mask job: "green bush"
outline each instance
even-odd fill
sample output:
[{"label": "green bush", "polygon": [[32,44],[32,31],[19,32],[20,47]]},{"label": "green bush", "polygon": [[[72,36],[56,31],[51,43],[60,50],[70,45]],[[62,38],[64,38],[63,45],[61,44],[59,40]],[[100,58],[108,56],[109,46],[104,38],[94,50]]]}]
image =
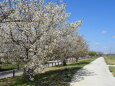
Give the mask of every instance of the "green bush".
[{"label": "green bush", "polygon": [[96,56],[97,53],[95,51],[91,51],[87,54],[90,56]]}]

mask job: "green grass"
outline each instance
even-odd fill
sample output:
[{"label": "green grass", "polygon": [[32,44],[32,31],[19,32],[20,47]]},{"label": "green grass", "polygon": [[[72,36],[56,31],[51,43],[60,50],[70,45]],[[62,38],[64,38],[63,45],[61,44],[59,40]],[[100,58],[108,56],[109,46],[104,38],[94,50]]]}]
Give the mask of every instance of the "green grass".
[{"label": "green grass", "polygon": [[[78,70],[82,68],[86,65],[90,63],[92,61],[96,59],[97,58],[89,58],[81,61],[68,63],[67,66],[61,66],[51,67],[44,70],[44,73],[39,74],[35,76],[35,80],[32,82],[27,81],[22,78],[22,76],[13,78],[2,79],[0,82],[0,86],[69,86],[69,82],[70,83],[73,76],[76,72]],[[39,83],[39,85],[36,85],[36,83]]]},{"label": "green grass", "polygon": [[[0,67],[0,71],[5,71],[14,69],[18,69],[18,66],[16,65],[10,64],[6,64],[8,65],[1,65]],[[22,68],[23,66],[24,65],[20,65],[19,68]]]},{"label": "green grass", "polygon": [[109,67],[110,71],[110,73],[111,71],[114,76],[115,78],[115,67]]},{"label": "green grass", "polygon": [[[105,57],[106,63],[109,65],[115,65],[115,56],[107,56],[109,57]],[[115,77],[115,67],[109,66],[110,73],[111,71],[112,73]]]},{"label": "green grass", "polygon": [[110,57],[105,57],[105,59],[108,65],[115,65],[115,56],[108,56]]}]

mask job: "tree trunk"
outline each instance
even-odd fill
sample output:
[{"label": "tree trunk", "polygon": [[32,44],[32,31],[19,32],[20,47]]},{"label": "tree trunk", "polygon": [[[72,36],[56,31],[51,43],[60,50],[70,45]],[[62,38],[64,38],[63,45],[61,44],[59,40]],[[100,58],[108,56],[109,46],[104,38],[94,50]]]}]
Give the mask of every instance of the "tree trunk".
[{"label": "tree trunk", "polygon": [[79,57],[77,57],[76,59],[76,63],[78,61]]},{"label": "tree trunk", "polygon": [[64,59],[63,62],[63,66],[64,66],[68,65],[66,63],[66,59]]},{"label": "tree trunk", "polygon": [[29,50],[30,49],[26,48],[26,54],[27,60],[29,57]]},{"label": "tree trunk", "polygon": [[34,79],[34,70],[32,69],[26,69],[24,68],[23,78],[28,81],[33,81]]},{"label": "tree trunk", "polygon": [[20,67],[19,62],[17,65],[19,71]]}]

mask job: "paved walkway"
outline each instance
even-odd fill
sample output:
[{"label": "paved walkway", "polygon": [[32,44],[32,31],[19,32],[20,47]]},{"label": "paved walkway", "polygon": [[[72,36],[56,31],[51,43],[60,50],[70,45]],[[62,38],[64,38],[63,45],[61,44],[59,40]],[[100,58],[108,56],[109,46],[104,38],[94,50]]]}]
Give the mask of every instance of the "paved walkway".
[{"label": "paved walkway", "polygon": [[71,84],[70,82],[70,86],[115,86],[115,79],[111,73],[110,72],[106,63],[105,62],[104,58],[102,57],[101,57],[97,59],[88,65],[87,65],[82,69],[77,72],[76,73],[73,78]]},{"label": "paved walkway", "polygon": [[[9,70],[9,71],[0,72],[0,79],[11,77],[13,77],[13,70]],[[20,70],[15,69],[15,76],[19,76],[19,75],[23,74],[24,69],[20,69]]]},{"label": "paved walkway", "polygon": [[115,65],[109,65],[107,66],[114,67],[115,67]]}]

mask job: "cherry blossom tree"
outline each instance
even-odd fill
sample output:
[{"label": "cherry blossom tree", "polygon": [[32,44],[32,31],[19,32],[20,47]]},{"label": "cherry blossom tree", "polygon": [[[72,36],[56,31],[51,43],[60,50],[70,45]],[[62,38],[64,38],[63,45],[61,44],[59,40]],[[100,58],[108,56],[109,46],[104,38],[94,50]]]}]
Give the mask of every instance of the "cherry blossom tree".
[{"label": "cherry blossom tree", "polygon": [[75,53],[76,53],[74,57],[76,58],[76,62],[79,58],[80,57],[84,57],[88,55],[88,51],[89,51],[88,47],[88,43],[87,43],[85,39],[84,41],[84,38],[80,35],[78,35],[76,41],[76,48]]},{"label": "cherry blossom tree", "polygon": [[76,34],[76,31],[81,23],[81,21],[76,21],[73,23],[67,22],[67,20],[70,14],[65,11],[65,7],[66,5],[64,3],[58,4],[52,2],[44,3],[46,1],[42,0],[4,0],[4,2],[1,2],[0,7],[0,40],[4,40],[0,43],[4,45],[3,50],[4,48],[3,52],[8,53],[8,57],[9,55],[12,59],[15,55],[15,58],[23,57],[23,59],[26,63],[26,65],[28,68],[37,69],[37,67],[43,67],[42,64],[49,59],[58,58],[62,59],[64,61],[71,56],[79,58],[77,57],[86,54],[85,51],[87,52],[87,45],[84,39]]}]

